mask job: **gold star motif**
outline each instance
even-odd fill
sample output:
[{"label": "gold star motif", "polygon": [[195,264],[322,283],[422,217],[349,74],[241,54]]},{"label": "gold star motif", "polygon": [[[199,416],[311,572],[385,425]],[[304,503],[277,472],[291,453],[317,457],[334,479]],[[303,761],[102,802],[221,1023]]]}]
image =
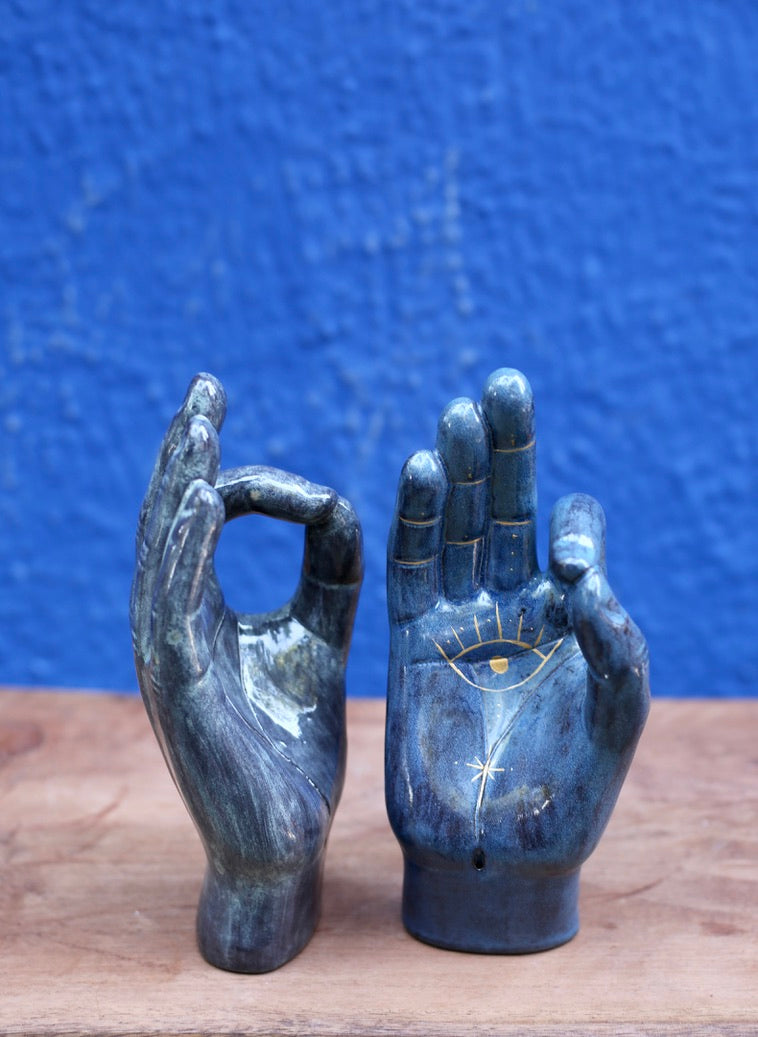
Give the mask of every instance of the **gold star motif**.
[{"label": "gold star motif", "polygon": [[479,793],[477,801],[477,810],[481,807],[486,782],[494,773],[501,772],[505,769],[501,767],[493,767],[489,758],[483,763],[478,756],[474,756],[476,763],[466,763],[466,766],[477,771],[471,780],[472,782],[481,781]]},{"label": "gold star motif", "polygon": [[471,778],[472,783],[478,780],[482,780],[486,777],[490,777],[493,773],[502,772],[504,768],[493,767],[488,759],[484,764],[476,755],[475,758],[476,763],[466,763],[467,767],[477,770],[478,773]]}]

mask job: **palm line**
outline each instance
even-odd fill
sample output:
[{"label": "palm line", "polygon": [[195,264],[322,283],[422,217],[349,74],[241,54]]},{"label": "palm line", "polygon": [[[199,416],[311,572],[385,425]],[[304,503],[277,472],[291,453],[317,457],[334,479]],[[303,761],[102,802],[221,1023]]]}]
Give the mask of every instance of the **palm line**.
[{"label": "palm line", "polygon": [[[511,733],[515,724],[524,711],[527,705],[537,692],[544,684],[557,670],[566,665],[575,657],[581,654],[579,646],[565,659],[561,660],[555,668],[542,676],[532,689],[525,693],[517,709],[508,722],[505,729],[498,737],[488,751],[486,763],[490,761],[502,743]],[[480,809],[483,802],[486,780],[486,775],[483,775],[482,782],[474,816],[474,833],[476,838],[479,833],[479,823]]]}]

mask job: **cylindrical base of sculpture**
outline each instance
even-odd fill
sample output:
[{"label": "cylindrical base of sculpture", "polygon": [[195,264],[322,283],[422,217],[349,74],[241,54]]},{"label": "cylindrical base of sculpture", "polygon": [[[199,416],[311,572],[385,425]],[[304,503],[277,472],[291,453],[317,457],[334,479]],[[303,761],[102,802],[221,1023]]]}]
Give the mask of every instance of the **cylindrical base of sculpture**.
[{"label": "cylindrical base of sculpture", "polygon": [[296,873],[286,873],[263,877],[259,879],[221,877],[209,868],[206,872],[197,913],[197,937],[199,949],[207,961],[218,968],[240,973],[261,973],[270,971],[284,964],[302,950],[311,936],[319,919],[323,854],[319,860]]},{"label": "cylindrical base of sculpture", "polygon": [[431,869],[406,859],[403,892],[403,922],[410,933],[424,942],[448,949],[481,953],[521,954],[546,950],[569,941],[578,931],[579,870],[563,876],[530,878],[491,865],[478,869],[473,865],[468,869]]}]

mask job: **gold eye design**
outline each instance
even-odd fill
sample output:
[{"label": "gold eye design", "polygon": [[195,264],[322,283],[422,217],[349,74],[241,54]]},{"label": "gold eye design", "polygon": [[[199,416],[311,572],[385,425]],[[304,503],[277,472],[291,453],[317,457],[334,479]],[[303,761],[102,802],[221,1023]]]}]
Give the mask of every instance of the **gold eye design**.
[{"label": "gold eye design", "polygon": [[526,640],[522,634],[523,616],[519,617],[518,630],[510,638],[504,635],[497,604],[494,617],[483,622],[486,633],[484,637],[478,619],[474,617],[475,642],[466,645],[456,628],[451,628],[456,650],[452,652],[448,643],[447,649],[435,639],[434,644],[451,669],[468,684],[482,691],[494,693],[501,693],[519,688],[532,680],[546,665],[561,645],[563,637],[549,644],[540,645],[544,627],[532,642]]}]

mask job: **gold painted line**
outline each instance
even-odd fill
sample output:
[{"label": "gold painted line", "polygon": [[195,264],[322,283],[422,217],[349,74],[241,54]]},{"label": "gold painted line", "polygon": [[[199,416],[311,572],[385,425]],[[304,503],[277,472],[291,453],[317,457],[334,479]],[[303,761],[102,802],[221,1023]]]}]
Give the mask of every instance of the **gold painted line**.
[{"label": "gold painted line", "polygon": [[402,516],[398,516],[401,522],[408,525],[419,527],[429,527],[437,524],[441,521],[440,517],[427,520],[414,520],[406,518]]},{"label": "gold painted line", "polygon": [[521,636],[523,623],[523,611],[519,617],[519,621],[516,639],[517,641],[521,640]]},{"label": "gold painted line", "polygon": [[540,642],[544,632],[544,625],[543,625],[534,643],[534,646],[535,650],[537,646]]},{"label": "gold painted line", "polygon": [[440,645],[434,639],[433,642],[445,660],[450,664],[450,660]]},{"label": "gold painted line", "polygon": [[474,623],[478,639],[478,643],[481,644],[482,640],[479,626],[477,617],[478,616],[474,615]]},{"label": "gold painted line", "polygon": [[526,444],[522,446],[507,448],[494,448],[494,453],[508,454],[512,454],[525,451],[529,449],[535,445],[535,440],[534,438]]},{"label": "gold painted line", "polygon": [[501,620],[499,613],[499,605],[496,601],[495,612],[496,610],[496,618],[499,638],[501,641],[503,636]]},{"label": "gold painted line", "polygon": [[479,793],[476,806],[477,816],[481,809],[483,801],[484,794],[486,782],[485,776],[486,772],[483,768],[482,775],[482,781],[479,789]]},{"label": "gold painted line", "polygon": [[483,540],[483,536],[480,536],[471,540],[453,541],[446,541],[446,546],[470,546],[478,543]]},{"label": "gold painted line", "polygon": [[451,627],[454,636],[463,650],[465,650],[465,646],[462,641],[455,629],[454,627]]},{"label": "gold painted line", "polygon": [[410,566],[419,566],[427,564],[435,560],[435,556],[416,561],[412,560],[397,558],[393,558],[393,563]]},{"label": "gold painted line", "polygon": [[517,527],[518,526],[527,526],[532,524],[534,520],[533,519],[519,520],[503,520],[493,519],[494,523],[497,525]]},{"label": "gold painted line", "polygon": [[467,480],[453,481],[452,484],[454,486],[475,486],[484,484],[488,479],[488,475],[477,480]]},{"label": "gold painted line", "polygon": [[533,646],[526,642],[514,639],[506,638],[497,638],[485,641],[481,641],[464,649],[449,660],[451,662],[460,658],[474,647],[478,647],[497,644],[506,644],[513,645],[526,650],[533,650]]},{"label": "gold painted line", "polygon": [[[520,682],[504,690],[510,691],[522,686],[524,684],[533,679],[543,668],[562,643],[564,639],[562,638],[557,641],[548,655],[543,657],[542,661],[536,669],[526,678]],[[482,690],[498,690],[496,689],[489,689],[483,688]]]},{"label": "gold painted line", "polygon": [[[448,663],[451,667],[467,684],[480,690],[491,693],[501,694],[512,691],[526,684],[534,678],[543,668],[555,653],[565,639],[561,638],[554,645],[548,655],[543,657],[542,661],[534,671],[521,681],[502,689],[492,688],[477,684],[465,675],[461,669],[455,664],[455,660],[460,658],[460,654],[452,658],[445,657]],[[528,644],[526,647],[531,648]]]}]

